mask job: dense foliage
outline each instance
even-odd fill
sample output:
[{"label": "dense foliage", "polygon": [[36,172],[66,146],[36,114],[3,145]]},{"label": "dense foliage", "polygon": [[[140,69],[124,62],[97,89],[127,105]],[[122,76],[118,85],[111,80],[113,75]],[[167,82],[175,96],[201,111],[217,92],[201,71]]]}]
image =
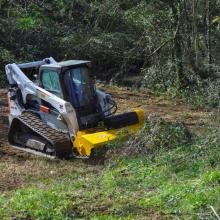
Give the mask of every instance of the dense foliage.
[{"label": "dense foliage", "polygon": [[125,0],[121,1],[113,0],[67,0],[43,1],[39,0],[21,1],[2,0],[0,4],[0,43],[1,87],[4,79],[3,66],[9,62],[21,62],[41,59],[45,57],[52,56],[58,60],[71,59],[88,59],[93,61],[95,74],[100,78],[108,81],[127,82],[130,77],[131,85],[142,86],[161,91],[168,91],[175,95],[180,93],[200,104],[205,103],[216,107],[219,103],[219,96],[218,92],[220,55],[219,51],[220,23],[219,10],[220,2],[216,0],[154,0],[150,1],[140,0]]}]

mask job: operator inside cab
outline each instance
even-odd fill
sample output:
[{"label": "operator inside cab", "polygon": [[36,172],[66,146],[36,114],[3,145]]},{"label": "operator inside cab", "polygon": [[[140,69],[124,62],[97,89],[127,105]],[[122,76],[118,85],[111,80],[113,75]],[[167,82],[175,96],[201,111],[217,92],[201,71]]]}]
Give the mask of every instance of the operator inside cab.
[{"label": "operator inside cab", "polygon": [[[43,65],[40,69],[40,79],[41,85],[44,89],[65,100],[71,103],[74,108],[75,108],[78,118],[80,118],[80,124],[84,124],[92,127],[97,124],[100,119],[99,107],[97,103],[97,97],[96,92],[95,85],[94,81],[90,77],[90,61],[76,61],[72,60],[55,64]],[[87,116],[91,115],[91,117]],[[81,127],[85,127],[84,125]]]},{"label": "operator inside cab", "polygon": [[74,107],[78,108],[83,106],[87,106],[94,103],[95,95],[95,90],[94,85],[92,81],[89,76],[89,71],[87,67],[76,67],[78,68],[74,68],[67,70],[64,74],[64,76],[65,84],[67,88],[67,97],[68,101],[70,101]]},{"label": "operator inside cab", "polygon": [[45,65],[41,68],[40,73],[41,82],[44,89],[65,100],[68,101],[76,108],[84,107],[92,105],[96,100],[95,86],[93,81],[90,77],[90,69],[88,65],[90,63],[87,61],[82,61],[76,65],[76,61],[68,61],[64,62],[61,62],[55,65]]}]

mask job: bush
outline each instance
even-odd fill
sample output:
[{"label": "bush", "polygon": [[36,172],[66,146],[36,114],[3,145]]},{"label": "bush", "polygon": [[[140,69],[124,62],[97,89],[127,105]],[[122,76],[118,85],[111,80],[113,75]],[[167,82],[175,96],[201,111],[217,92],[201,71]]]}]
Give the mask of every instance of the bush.
[{"label": "bush", "polygon": [[184,123],[178,122],[167,122],[162,119],[149,119],[145,124],[142,130],[140,130],[137,134],[133,134],[128,141],[124,142],[123,143],[125,135],[121,134],[119,139],[113,142],[108,144],[107,148],[106,159],[112,159],[114,158],[132,156],[141,154],[142,155],[150,154],[162,149],[168,149],[176,147],[182,144],[190,143],[192,137],[191,133],[185,125]]},{"label": "bush", "polygon": [[168,63],[164,65],[159,63],[146,69],[144,69],[142,71],[142,75],[144,76],[142,82],[142,87],[146,87],[146,88],[155,90],[156,91],[160,91],[165,92],[170,88],[175,86],[175,82],[176,78],[175,73],[172,69],[172,63]]}]

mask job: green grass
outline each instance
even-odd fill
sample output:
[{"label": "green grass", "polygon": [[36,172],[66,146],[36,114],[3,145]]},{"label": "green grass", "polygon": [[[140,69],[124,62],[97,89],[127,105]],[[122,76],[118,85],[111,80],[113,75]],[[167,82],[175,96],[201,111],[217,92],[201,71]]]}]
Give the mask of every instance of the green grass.
[{"label": "green grass", "polygon": [[177,216],[182,219],[215,219],[210,206],[213,206],[217,212],[220,212],[220,151],[217,146],[209,147],[200,146],[198,142],[190,145],[183,145],[174,149],[166,150],[161,150],[153,154],[122,159],[104,167],[104,168],[99,174],[89,173],[82,175],[76,173],[50,181],[36,182],[34,185],[0,195],[0,219],[9,219],[15,217],[18,219],[33,218],[46,219],[92,219],[96,220],[107,219],[140,219],[147,216],[150,219],[155,217],[159,218],[163,217],[169,219]]}]

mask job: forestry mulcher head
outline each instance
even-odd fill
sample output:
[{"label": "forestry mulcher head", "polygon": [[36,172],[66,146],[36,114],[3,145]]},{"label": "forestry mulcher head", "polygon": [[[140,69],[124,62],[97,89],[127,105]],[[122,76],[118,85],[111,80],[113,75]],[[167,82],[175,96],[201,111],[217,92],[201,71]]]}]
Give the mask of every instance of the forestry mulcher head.
[{"label": "forestry mulcher head", "polygon": [[118,136],[123,129],[124,129],[126,134],[128,135],[133,133],[137,131],[143,126],[144,120],[144,114],[143,110],[139,109],[137,109],[132,112],[122,114],[107,118],[104,123],[107,129],[103,129],[102,131],[94,129],[90,129],[81,131],[78,132],[75,140],[73,143],[73,147],[76,148],[79,154],[82,155],[90,156],[93,149],[102,146],[107,143],[117,138],[117,134]]},{"label": "forestry mulcher head", "polygon": [[73,60],[61,62],[57,62],[51,57],[43,60],[29,63],[19,64],[8,64],[5,68],[9,84],[8,101],[10,129],[9,130],[9,142],[14,146],[20,149],[39,154],[48,155],[54,157],[66,158],[70,157],[75,153],[81,156],[90,156],[93,150],[117,138],[119,132],[124,128],[130,134],[140,129],[144,122],[144,115],[143,110],[137,109],[132,112],[115,115],[117,110],[117,106],[110,95],[102,91],[95,88],[95,84],[91,74],[91,65],[90,61]]}]

